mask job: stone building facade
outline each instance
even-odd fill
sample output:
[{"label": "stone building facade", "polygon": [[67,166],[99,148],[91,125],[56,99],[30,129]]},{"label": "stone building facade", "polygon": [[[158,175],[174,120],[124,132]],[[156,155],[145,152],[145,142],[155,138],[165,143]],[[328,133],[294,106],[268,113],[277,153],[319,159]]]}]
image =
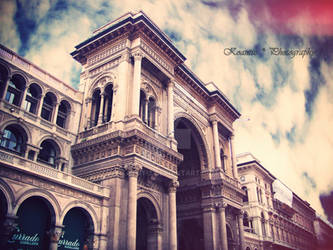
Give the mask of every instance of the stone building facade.
[{"label": "stone building facade", "polygon": [[48,249],[147,249],[243,249],[244,237],[242,207],[245,191],[241,189],[238,179],[233,140],[233,122],[241,115],[213,83],[204,84],[184,63],[185,58],[158,27],[143,12],[134,14],[128,13],[95,31],[91,37],[76,46],[72,55],[82,66],[79,89],[74,89],[3,46],[0,47],[0,119],[1,143],[0,152],[1,244],[10,249],[25,248]]},{"label": "stone building facade", "polygon": [[281,182],[268,172],[252,154],[248,153],[237,155],[237,164],[239,177],[242,188],[246,193],[243,206],[244,213],[243,222],[245,234],[244,250],[275,249],[316,249],[317,245],[314,223],[316,216],[315,212],[306,201],[301,199]]},{"label": "stone building facade", "polygon": [[315,249],[322,250],[327,250],[332,249],[333,243],[333,225],[325,219],[324,219],[317,215],[315,220],[314,223],[314,229],[316,234],[317,242],[317,248]]}]

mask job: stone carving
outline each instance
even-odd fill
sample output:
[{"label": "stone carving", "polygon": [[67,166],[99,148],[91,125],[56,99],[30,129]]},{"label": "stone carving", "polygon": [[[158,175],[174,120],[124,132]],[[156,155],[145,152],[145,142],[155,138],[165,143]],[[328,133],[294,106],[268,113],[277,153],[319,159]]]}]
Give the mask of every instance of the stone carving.
[{"label": "stone carving", "polygon": [[179,182],[177,180],[173,180],[169,183],[168,190],[170,192],[176,192],[176,191],[179,186]]}]

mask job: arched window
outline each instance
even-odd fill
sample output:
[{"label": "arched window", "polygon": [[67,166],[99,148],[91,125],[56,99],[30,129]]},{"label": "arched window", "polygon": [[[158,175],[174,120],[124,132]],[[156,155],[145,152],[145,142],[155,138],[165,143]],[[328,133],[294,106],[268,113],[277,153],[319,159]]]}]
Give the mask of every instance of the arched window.
[{"label": "arched window", "polygon": [[19,75],[14,75],[11,79],[8,84],[9,84],[7,90],[6,97],[6,101],[17,106],[20,106],[21,102],[22,95],[25,88],[25,81],[23,77]]},{"label": "arched window", "polygon": [[4,91],[6,86],[6,84],[8,77],[8,72],[6,68],[4,66],[0,65],[0,98],[4,97],[3,96]]},{"label": "arched window", "polygon": [[245,212],[243,216],[243,226],[248,227],[249,227],[249,223],[248,214]]},{"label": "arched window", "polygon": [[33,83],[29,86],[24,104],[24,109],[29,112],[35,114],[37,110],[39,100],[41,93],[41,89],[38,85]]},{"label": "arched window", "polygon": [[68,102],[66,101],[61,101],[60,105],[59,105],[57,117],[56,124],[61,127],[64,128],[66,127],[66,125],[69,113],[70,113],[70,106]]},{"label": "arched window", "polygon": [[242,189],[243,190],[245,191],[245,197],[243,197],[243,202],[248,202],[248,192],[247,187],[243,186]]},{"label": "arched window", "polygon": [[42,108],[41,117],[46,120],[51,121],[53,112],[53,110],[56,100],[55,96],[51,93],[50,92],[46,94],[43,100],[43,104]]},{"label": "arched window", "polygon": [[24,155],[26,142],[27,140],[27,136],[25,132],[20,126],[16,125],[9,125],[4,129],[3,134],[1,140],[1,147],[14,152],[20,155]]},{"label": "arched window", "polygon": [[265,218],[263,212],[261,212],[261,219],[262,233],[265,238],[266,235],[265,220]]},{"label": "arched window", "polygon": [[140,94],[140,100],[139,115],[142,120],[142,121],[146,122],[146,94],[141,89]]},{"label": "arched window", "polygon": [[148,103],[148,126],[152,128],[155,128],[155,121],[156,123],[155,115],[156,107],[156,103],[154,98],[150,97]]},{"label": "arched window", "polygon": [[104,98],[103,115],[103,123],[105,122],[109,122],[111,119],[112,110],[113,96],[113,85],[111,84],[105,88],[104,94]]},{"label": "arched window", "polygon": [[256,189],[258,202],[261,203],[261,200],[259,188],[257,187]]},{"label": "arched window", "polygon": [[221,167],[223,171],[227,170],[225,168],[225,157],[223,149],[221,147],[220,151],[220,155]]},{"label": "arched window", "polygon": [[96,89],[93,94],[92,99],[91,117],[91,127],[96,126],[97,126],[98,122],[99,113],[100,109],[100,105],[101,99],[100,90],[98,89]]},{"label": "arched window", "polygon": [[37,160],[44,163],[48,164],[54,167],[56,167],[56,159],[59,151],[56,143],[49,139],[45,140],[41,143],[41,149],[38,155]]}]

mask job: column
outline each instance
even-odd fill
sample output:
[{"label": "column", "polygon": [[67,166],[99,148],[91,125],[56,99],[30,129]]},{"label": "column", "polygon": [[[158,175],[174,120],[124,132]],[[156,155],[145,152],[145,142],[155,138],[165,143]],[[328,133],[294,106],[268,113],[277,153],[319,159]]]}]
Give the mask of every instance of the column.
[{"label": "column", "polygon": [[167,118],[168,124],[168,137],[173,138],[174,138],[174,118],[173,101],[173,93],[174,83],[171,79],[168,83],[167,90],[168,98],[167,103],[168,101],[168,120]]},{"label": "column", "polygon": [[25,110],[25,107],[23,106],[25,102],[26,97],[28,88],[28,86],[26,85],[24,90],[23,93],[21,101],[20,107]]},{"label": "column", "polygon": [[127,224],[127,250],[135,250],[136,248],[136,226],[137,204],[137,180],[139,171],[139,167],[135,165],[129,165],[127,169],[128,177],[128,203]]},{"label": "column", "polygon": [[139,116],[140,96],[141,75],[141,68],[142,54],[138,52],[134,54],[134,69],[133,82],[132,103],[132,107],[131,112],[132,110],[132,115],[137,116]]},{"label": "column", "polygon": [[103,116],[104,100],[104,93],[101,93],[100,96],[101,96],[100,103],[99,111],[98,122],[97,124],[99,125],[103,123]]},{"label": "column", "polygon": [[241,210],[240,209],[237,215],[239,230],[239,238],[240,246],[240,250],[243,250],[244,244],[244,233],[243,220],[243,216],[244,212]]},{"label": "column", "polygon": [[221,164],[220,149],[219,145],[218,128],[218,124],[216,120],[215,120],[212,122],[213,126],[213,137],[214,143],[215,161],[215,167],[221,169]]},{"label": "column", "polygon": [[169,250],[177,250],[177,226],[176,207],[176,190],[179,185],[178,181],[172,181],[169,185],[169,231]]},{"label": "column", "polygon": [[145,108],[144,113],[145,111],[144,117],[144,121],[148,126],[148,114],[149,116],[148,107],[149,101],[147,97],[144,101],[146,102],[144,104]]},{"label": "column", "polygon": [[55,108],[54,108],[51,120],[52,123],[56,123],[56,119],[58,114],[59,104],[61,103],[57,102],[55,105]]},{"label": "column", "polygon": [[0,96],[1,99],[5,99],[8,88],[9,83],[8,85],[10,78],[10,76],[8,76],[6,80],[4,82],[4,87],[3,91],[2,96]]},{"label": "column", "polygon": [[222,202],[218,204],[217,203],[218,212],[220,219],[220,235],[222,250],[228,250],[227,236],[226,221],[225,210],[227,206],[227,204],[226,202]]},{"label": "column", "polygon": [[2,226],[1,224],[3,230],[1,231],[0,232],[0,245],[1,249],[6,249],[8,240],[11,238],[16,231],[17,229],[17,225],[16,221],[18,217],[14,215],[8,215],[8,213],[5,217],[5,221],[4,222]]},{"label": "column", "polygon": [[[129,71],[130,65],[130,54],[126,47],[126,49],[122,54],[119,62],[118,71],[118,84],[113,85],[113,107],[114,111],[112,113],[112,117],[113,121],[118,122],[116,121],[124,120],[125,116],[128,112],[128,108],[130,96],[128,98],[129,78],[131,78],[129,74],[130,70]],[[126,99],[124,102],[124,97],[126,97]]]},{"label": "column", "polygon": [[204,239],[205,249],[216,250],[217,250],[219,245],[217,241],[218,238],[217,233],[217,226],[218,224],[216,220],[216,215],[215,213],[216,209],[214,204],[207,204],[202,207],[203,221],[203,225]]},{"label": "column", "polygon": [[48,234],[50,238],[50,245],[49,250],[57,250],[58,246],[58,242],[61,236],[62,232],[63,225],[55,225],[54,228],[49,231],[48,230]]},{"label": "column", "polygon": [[238,176],[237,165],[234,149],[234,135],[232,134],[229,139],[230,146],[232,159],[232,166],[234,178],[238,181]]},{"label": "column", "polygon": [[92,102],[92,98],[87,98],[85,102],[86,104],[86,109],[85,113],[86,117],[85,124],[86,124],[85,126],[86,128],[90,128],[91,126],[91,112]]},{"label": "column", "polygon": [[148,230],[147,249],[148,250],[161,250],[162,248],[162,239],[161,235],[163,231],[162,226],[156,219],[152,219],[150,222],[150,224]]},{"label": "column", "polygon": [[39,101],[39,105],[37,114],[40,118],[41,114],[43,105],[45,94],[41,94]]}]

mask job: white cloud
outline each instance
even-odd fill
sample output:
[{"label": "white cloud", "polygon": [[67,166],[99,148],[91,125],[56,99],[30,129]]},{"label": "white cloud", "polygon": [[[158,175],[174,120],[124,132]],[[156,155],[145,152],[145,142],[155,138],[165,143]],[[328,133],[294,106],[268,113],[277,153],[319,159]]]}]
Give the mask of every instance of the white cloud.
[{"label": "white cloud", "polygon": [[4,0],[0,1],[0,14],[1,12],[0,19],[1,28],[0,37],[0,43],[1,43],[16,51],[18,50],[21,44],[14,19],[15,14],[17,9],[15,4],[13,1],[7,0]]}]

